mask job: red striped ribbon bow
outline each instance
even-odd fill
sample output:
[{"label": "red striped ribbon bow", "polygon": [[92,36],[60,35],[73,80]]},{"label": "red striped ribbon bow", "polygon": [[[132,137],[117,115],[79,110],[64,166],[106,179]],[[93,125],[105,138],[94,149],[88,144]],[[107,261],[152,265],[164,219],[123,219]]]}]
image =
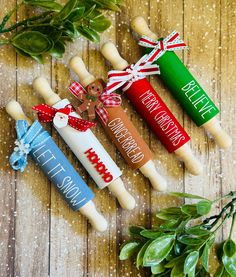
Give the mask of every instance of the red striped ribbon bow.
[{"label": "red striped ribbon bow", "polygon": [[[109,93],[106,91],[105,91],[99,96],[99,100],[102,102],[103,106],[102,108],[96,108],[96,112],[100,117],[104,124],[106,125],[108,120],[108,113],[105,107],[109,108],[110,107],[115,107],[120,106],[122,101],[120,95],[113,93]],[[75,82],[70,85],[69,89],[74,96],[79,99],[80,99],[79,96],[82,92],[83,93],[87,94],[87,92],[80,83],[76,82]]]},{"label": "red striped ribbon bow", "polygon": [[84,132],[95,125],[96,125],[96,123],[81,119],[77,117],[70,115],[74,110],[74,108],[70,104],[61,109],[57,109],[46,104],[39,104],[41,105],[33,106],[32,109],[37,111],[38,113],[38,117],[39,121],[45,123],[49,122],[53,122],[56,127],[61,128],[66,126],[69,125],[73,128],[79,131]]},{"label": "red striped ribbon bow", "polygon": [[155,61],[161,57],[166,51],[170,51],[181,50],[187,48],[187,46],[184,42],[184,41],[180,39],[179,33],[175,31],[162,40],[154,40],[143,35],[139,41],[139,45],[150,48],[154,48],[151,53],[147,55],[146,62],[151,62]]},{"label": "red striped ribbon bow", "polygon": [[112,70],[108,72],[108,83],[106,89],[107,92],[111,92],[121,87],[123,91],[126,91],[132,84],[134,82],[140,79],[142,79],[149,75],[158,74],[160,74],[159,66],[155,64],[153,64],[149,62],[145,62],[147,55],[145,55],[135,64],[130,65],[129,67],[122,71],[116,70]]}]

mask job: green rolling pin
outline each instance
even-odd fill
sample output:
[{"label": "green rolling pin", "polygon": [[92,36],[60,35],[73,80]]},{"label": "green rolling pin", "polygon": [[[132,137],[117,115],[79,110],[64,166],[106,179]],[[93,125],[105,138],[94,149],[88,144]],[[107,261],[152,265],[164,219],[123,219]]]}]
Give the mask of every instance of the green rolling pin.
[{"label": "green rolling pin", "polygon": [[159,65],[161,74],[159,75],[163,82],[169,89],[174,96],[197,126],[202,126],[213,136],[217,144],[222,148],[227,148],[231,146],[232,142],[231,138],[222,128],[216,116],[219,112],[219,110],[210,98],[182,62],[175,53],[174,50],[180,50],[186,48],[185,43],[179,38],[179,34],[175,32],[172,33],[164,39],[157,39],[157,36],[149,28],[144,18],[140,16],[138,16],[132,19],[131,25],[132,29],[141,36],[139,44],[145,47],[145,53],[148,54],[147,59],[149,61],[154,62]]}]

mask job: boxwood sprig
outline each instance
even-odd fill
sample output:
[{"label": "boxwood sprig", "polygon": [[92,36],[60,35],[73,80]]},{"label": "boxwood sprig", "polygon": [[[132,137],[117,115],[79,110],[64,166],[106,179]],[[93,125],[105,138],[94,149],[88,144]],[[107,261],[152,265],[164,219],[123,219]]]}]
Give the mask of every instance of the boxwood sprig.
[{"label": "boxwood sprig", "polygon": [[[91,41],[95,42],[99,42],[100,38],[100,34],[110,27],[111,23],[110,20],[106,17],[105,12],[109,10],[115,11],[119,11],[120,0],[69,0],[64,6],[54,0],[24,0],[4,16],[0,25],[0,34],[4,34],[4,38],[0,40],[0,45],[9,44],[15,48],[16,52],[24,56],[30,57],[43,64],[43,55],[48,54],[55,58],[62,58],[63,54],[64,54],[67,43],[73,41],[79,37],[82,36]],[[14,13],[23,6],[31,7],[34,11],[37,7],[36,15],[20,21],[12,25],[8,26],[9,20]],[[37,11],[39,7],[41,11]]]},{"label": "boxwood sprig", "polygon": [[[197,276],[201,277],[210,276],[209,269],[209,256],[214,245],[217,249],[217,255],[219,262],[219,266],[213,277],[221,277],[236,276],[236,245],[232,238],[233,231],[236,218],[236,192],[232,192],[222,197],[212,201],[197,195],[182,193],[170,193],[174,196],[195,199],[196,203],[190,204],[184,204],[179,207],[172,207],[160,210],[156,215],[162,223],[151,229],[147,229],[141,226],[131,226],[129,229],[131,239],[123,244],[119,256],[120,260],[125,260],[131,257],[135,258],[135,263],[137,268],[144,267],[150,269],[152,276],[190,277]],[[231,226],[228,238],[220,244],[216,245],[215,242],[216,232],[231,219]],[[222,209],[220,213],[206,218],[206,215],[210,213],[214,205],[223,199],[227,199],[227,202]]]}]

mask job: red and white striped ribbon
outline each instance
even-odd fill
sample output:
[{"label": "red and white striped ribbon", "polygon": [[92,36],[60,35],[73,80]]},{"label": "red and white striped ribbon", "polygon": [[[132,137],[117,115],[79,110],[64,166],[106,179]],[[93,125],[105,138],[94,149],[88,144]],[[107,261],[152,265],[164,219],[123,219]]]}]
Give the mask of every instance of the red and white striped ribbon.
[{"label": "red and white striped ribbon", "polygon": [[153,64],[149,62],[145,62],[147,55],[145,55],[135,64],[130,65],[129,67],[124,70],[120,71],[121,70],[112,70],[108,72],[108,83],[105,91],[110,93],[121,87],[123,91],[126,91],[132,84],[132,83],[136,81],[144,78],[149,75],[158,74],[160,74],[159,66],[155,64]]},{"label": "red and white striped ribbon", "polygon": [[162,40],[156,40],[149,38],[146,36],[142,36],[139,41],[139,45],[149,48],[154,48],[151,52],[151,53],[147,55],[146,60],[148,62],[153,62],[160,58],[166,51],[170,51],[181,50],[187,48],[187,46],[182,39],[181,40],[178,32],[174,31],[172,33]]}]

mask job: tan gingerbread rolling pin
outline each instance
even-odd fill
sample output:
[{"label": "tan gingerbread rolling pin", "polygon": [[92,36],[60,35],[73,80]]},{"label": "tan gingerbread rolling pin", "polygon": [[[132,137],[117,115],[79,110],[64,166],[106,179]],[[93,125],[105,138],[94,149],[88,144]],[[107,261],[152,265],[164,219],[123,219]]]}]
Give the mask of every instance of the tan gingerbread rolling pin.
[{"label": "tan gingerbread rolling pin", "polygon": [[[60,114],[67,106],[71,106],[70,102],[66,99],[61,100],[61,99],[57,94],[53,92],[49,84],[45,78],[40,77],[33,80],[33,87],[44,99],[47,105],[47,108],[57,110],[53,120],[53,124],[57,131],[61,136],[82,164],[98,186],[101,189],[108,187],[111,192],[116,196],[121,206],[125,209],[132,210],[135,206],[135,201],[131,194],[127,191],[121,178],[122,173],[118,167],[90,129],[83,132],[76,130],[69,125],[68,116]],[[58,113],[59,119],[65,117],[67,119],[65,126],[58,126],[55,121]],[[32,108],[38,111],[40,116],[44,108],[44,104]],[[78,114],[72,110],[69,115],[69,117],[80,118]]]},{"label": "tan gingerbread rolling pin", "polygon": [[16,120],[16,125],[17,135],[16,146],[10,158],[10,163],[13,169],[23,172],[27,164],[27,155],[29,154],[49,179],[55,186],[69,205],[74,211],[79,211],[88,218],[93,227],[98,231],[105,231],[107,228],[107,223],[104,217],[97,211],[94,202],[91,200],[94,198],[94,194],[75,170],[55,143],[50,135],[46,132],[38,121],[31,123],[31,121],[24,113],[19,103],[13,100],[6,105],[6,110],[10,116]]},{"label": "tan gingerbread rolling pin", "polygon": [[150,30],[144,18],[140,16],[133,18],[131,25],[134,31],[141,36],[139,43],[140,45],[145,47],[145,53],[148,53],[148,59],[160,67],[160,77],[172,94],[178,101],[186,112],[195,123],[197,126],[201,126],[212,135],[216,142],[220,147],[225,149],[231,146],[232,142],[231,138],[222,128],[216,116],[219,112],[219,110],[190,72],[174,52],[183,49],[187,47],[184,42],[180,39],[179,34],[175,31],[166,38],[158,40],[157,35]]},{"label": "tan gingerbread rolling pin", "polygon": [[144,76],[149,75],[150,72],[158,72],[157,66],[154,66],[149,63],[144,63],[144,56],[135,64],[129,65],[128,62],[121,57],[113,43],[107,42],[102,47],[101,51],[104,56],[112,65],[115,70],[108,72],[109,81],[107,85],[107,91],[113,91],[121,86],[125,96],[127,96],[136,109],[145,120],[149,126],[169,152],[173,152],[183,160],[190,173],[197,175],[202,172],[202,165],[193,154],[189,145],[190,138],[183,128],[151,85]]},{"label": "tan gingerbread rolling pin", "polygon": [[[104,121],[98,113],[98,118],[105,130],[121,153],[126,161],[132,169],[139,169],[150,181],[154,189],[161,191],[165,190],[167,185],[165,179],[158,173],[152,160],[152,155],[150,150],[137,131],[120,105],[112,107],[104,107],[105,109],[106,117]],[[95,77],[88,72],[83,61],[80,57],[76,56],[70,60],[70,68],[78,75],[81,85],[86,88],[85,92],[81,91],[78,92],[80,84],[75,82],[69,87],[73,95],[87,95],[83,93],[91,91],[99,91],[101,92],[100,96],[103,96],[104,101],[102,105],[106,106],[106,103],[116,97],[120,97],[119,95],[111,94],[107,95],[104,91],[104,82],[101,80],[96,80]],[[84,105],[85,101],[81,104]]]}]

